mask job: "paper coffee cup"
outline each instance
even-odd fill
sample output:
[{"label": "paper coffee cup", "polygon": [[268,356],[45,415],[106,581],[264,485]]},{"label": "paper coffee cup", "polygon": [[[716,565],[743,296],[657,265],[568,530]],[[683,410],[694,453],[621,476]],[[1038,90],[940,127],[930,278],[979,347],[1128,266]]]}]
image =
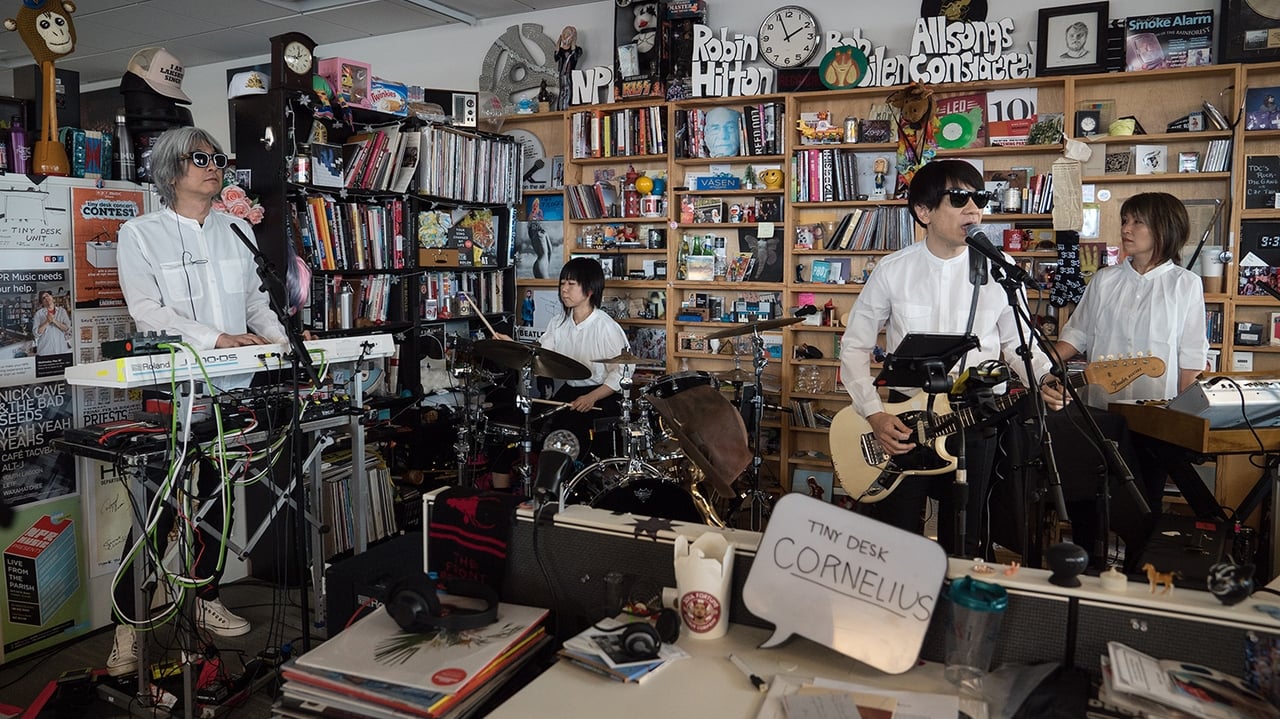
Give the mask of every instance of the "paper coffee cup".
[{"label": "paper coffee cup", "polygon": [[1222,246],[1204,246],[1199,257],[1199,268],[1202,279],[1205,294],[1223,293],[1223,279],[1225,266],[1219,259],[1222,252]]}]

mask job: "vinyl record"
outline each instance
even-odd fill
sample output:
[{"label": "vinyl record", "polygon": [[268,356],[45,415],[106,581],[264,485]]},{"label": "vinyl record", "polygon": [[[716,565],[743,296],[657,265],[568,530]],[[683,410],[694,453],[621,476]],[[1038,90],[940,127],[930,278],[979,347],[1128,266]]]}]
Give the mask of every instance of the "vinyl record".
[{"label": "vinyl record", "polygon": [[521,166],[519,171],[522,178],[522,187],[528,189],[542,189],[549,186],[550,176],[550,169],[541,140],[535,134],[523,129],[513,129],[504,134],[514,138],[521,148]]},{"label": "vinyl record", "polygon": [[968,147],[977,135],[977,128],[972,118],[966,113],[953,113],[941,117],[939,130],[936,136],[938,147],[944,149],[958,149]]},{"label": "vinyl record", "polygon": [[1280,0],[1245,0],[1245,4],[1255,13],[1263,17],[1274,20],[1280,19]]}]

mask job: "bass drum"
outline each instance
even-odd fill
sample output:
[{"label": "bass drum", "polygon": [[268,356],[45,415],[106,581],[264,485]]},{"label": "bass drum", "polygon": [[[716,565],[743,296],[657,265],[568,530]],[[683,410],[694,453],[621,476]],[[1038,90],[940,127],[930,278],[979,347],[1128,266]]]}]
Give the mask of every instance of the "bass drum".
[{"label": "bass drum", "polygon": [[700,510],[697,501],[679,483],[664,476],[662,472],[650,464],[619,457],[604,460],[588,466],[562,486],[560,497],[561,509],[570,504],[585,504],[594,508],[701,524],[709,522]]}]

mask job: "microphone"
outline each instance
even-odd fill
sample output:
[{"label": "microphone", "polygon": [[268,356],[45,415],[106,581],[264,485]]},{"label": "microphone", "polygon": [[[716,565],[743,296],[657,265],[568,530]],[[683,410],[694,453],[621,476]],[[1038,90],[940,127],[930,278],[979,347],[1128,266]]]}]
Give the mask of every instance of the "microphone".
[{"label": "microphone", "polygon": [[1005,274],[1014,280],[1033,289],[1038,289],[1039,286],[1024,269],[1006,259],[1003,253],[992,244],[985,234],[976,226],[971,226],[966,233],[966,243],[988,259],[997,267],[1003,270]]},{"label": "microphone", "polygon": [[537,159],[522,177],[523,182],[533,182],[533,176],[545,166],[545,161],[541,159]]}]

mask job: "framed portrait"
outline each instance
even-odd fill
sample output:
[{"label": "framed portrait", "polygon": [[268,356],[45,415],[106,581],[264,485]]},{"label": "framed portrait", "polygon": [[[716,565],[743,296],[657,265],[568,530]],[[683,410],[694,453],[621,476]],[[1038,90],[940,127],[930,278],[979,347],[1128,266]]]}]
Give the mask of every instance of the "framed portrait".
[{"label": "framed portrait", "polygon": [[565,160],[564,155],[556,155],[552,157],[551,170],[551,188],[558,189],[564,187],[564,168]]},{"label": "framed portrait", "polygon": [[1218,62],[1225,63],[1270,61],[1280,59],[1280,5],[1271,0],[1222,0],[1218,16],[1220,24]]},{"label": "framed portrait", "polygon": [[1106,71],[1106,60],[1105,53],[1109,14],[1109,2],[1097,2],[1040,9],[1038,15],[1037,50],[1036,68],[1037,76],[1090,73]]},{"label": "framed portrait", "polygon": [[791,486],[791,492],[797,492],[802,493],[825,502],[831,502],[833,497],[834,472],[830,471],[821,471],[801,467],[793,470]]}]

